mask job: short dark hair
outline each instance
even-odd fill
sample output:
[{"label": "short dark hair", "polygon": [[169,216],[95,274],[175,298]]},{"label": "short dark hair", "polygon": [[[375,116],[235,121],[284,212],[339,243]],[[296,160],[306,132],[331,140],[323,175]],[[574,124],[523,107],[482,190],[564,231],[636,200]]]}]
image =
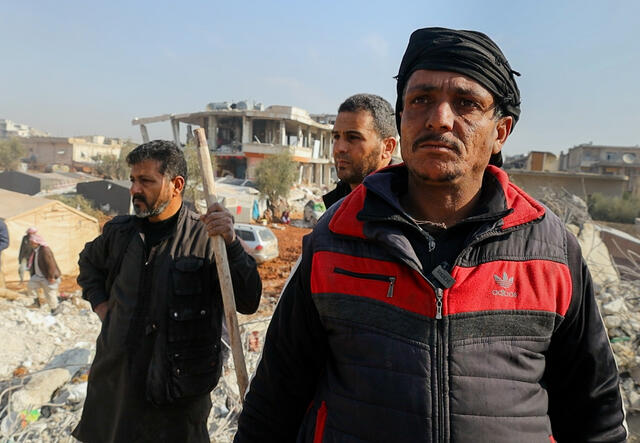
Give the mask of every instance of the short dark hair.
[{"label": "short dark hair", "polygon": [[129,166],[136,164],[148,159],[157,160],[160,164],[159,172],[171,179],[180,176],[184,178],[185,182],[187,181],[187,166],[184,154],[174,142],[163,140],[154,140],[138,146],[127,155],[126,160]]},{"label": "short dark hair", "polygon": [[350,112],[367,111],[372,115],[374,129],[380,138],[383,139],[390,137],[397,137],[397,130],[394,118],[394,111],[392,105],[382,97],[372,94],[361,93],[352,96],[348,98],[339,106],[338,113],[343,112]]}]

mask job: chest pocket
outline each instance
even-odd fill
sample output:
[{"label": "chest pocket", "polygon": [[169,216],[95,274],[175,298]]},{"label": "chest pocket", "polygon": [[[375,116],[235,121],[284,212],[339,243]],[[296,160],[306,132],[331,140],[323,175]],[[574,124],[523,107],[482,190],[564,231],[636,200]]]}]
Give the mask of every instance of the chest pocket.
[{"label": "chest pocket", "polygon": [[202,395],[211,391],[216,384],[221,371],[219,342],[220,338],[220,312],[216,306],[217,294],[211,287],[210,266],[206,266],[205,260],[197,257],[179,257],[171,265],[169,282],[171,295],[168,302],[167,341],[164,355],[158,366],[150,365],[150,370],[159,373],[158,382],[152,377],[147,385],[149,398],[156,404],[172,403],[177,399]]},{"label": "chest pocket", "polygon": [[211,297],[205,287],[204,260],[196,257],[184,257],[176,260],[171,271],[172,296],[168,307],[168,339],[169,343],[198,341],[204,338],[211,328],[211,312],[212,308]]}]

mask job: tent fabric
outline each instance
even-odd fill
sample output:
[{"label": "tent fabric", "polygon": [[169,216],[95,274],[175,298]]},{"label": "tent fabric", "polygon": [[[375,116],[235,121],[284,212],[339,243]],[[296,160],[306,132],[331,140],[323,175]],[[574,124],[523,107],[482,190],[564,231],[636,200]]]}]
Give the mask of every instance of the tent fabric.
[{"label": "tent fabric", "polygon": [[22,238],[29,227],[36,227],[38,231],[47,241],[63,274],[72,275],[77,274],[78,268],[77,264],[79,252],[84,248],[85,243],[95,238],[100,232],[98,220],[61,202],[0,189],[0,219],[4,220],[7,225],[9,233],[10,245],[2,254],[2,270],[7,281],[18,281],[18,254]]}]

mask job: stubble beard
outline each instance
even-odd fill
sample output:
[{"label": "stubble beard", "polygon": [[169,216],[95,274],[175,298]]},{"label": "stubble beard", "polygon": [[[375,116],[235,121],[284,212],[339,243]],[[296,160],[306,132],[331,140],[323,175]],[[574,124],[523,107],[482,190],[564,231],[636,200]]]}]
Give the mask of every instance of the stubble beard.
[{"label": "stubble beard", "polygon": [[146,218],[156,216],[162,213],[168,206],[170,202],[168,199],[158,204],[154,208],[149,208],[147,204],[146,199],[141,199],[138,197],[137,199],[143,201],[147,209],[143,209],[139,206],[133,205],[136,218]]},{"label": "stubble beard", "polygon": [[381,153],[381,150],[375,151],[376,150],[370,152],[365,156],[361,160],[356,166],[352,162],[352,166],[349,171],[344,171],[343,176],[338,178],[344,182],[351,185],[357,185],[361,183],[366,176],[379,169],[379,165]]}]

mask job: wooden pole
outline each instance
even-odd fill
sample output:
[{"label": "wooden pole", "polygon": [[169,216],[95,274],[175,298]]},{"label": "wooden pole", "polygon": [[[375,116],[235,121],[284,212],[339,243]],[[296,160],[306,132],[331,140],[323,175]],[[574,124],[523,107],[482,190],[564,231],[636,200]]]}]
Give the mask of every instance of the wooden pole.
[{"label": "wooden pole", "polygon": [[[236,375],[241,398],[243,398],[248,386],[248,376],[243,352],[238,323],[233,289],[225,243],[222,236],[216,236],[212,238],[216,264],[220,284],[227,327],[229,334]],[[198,157],[202,173],[203,185],[208,207],[217,202],[215,194],[215,186],[209,151],[204,128],[197,128],[195,132],[198,150]]]}]

